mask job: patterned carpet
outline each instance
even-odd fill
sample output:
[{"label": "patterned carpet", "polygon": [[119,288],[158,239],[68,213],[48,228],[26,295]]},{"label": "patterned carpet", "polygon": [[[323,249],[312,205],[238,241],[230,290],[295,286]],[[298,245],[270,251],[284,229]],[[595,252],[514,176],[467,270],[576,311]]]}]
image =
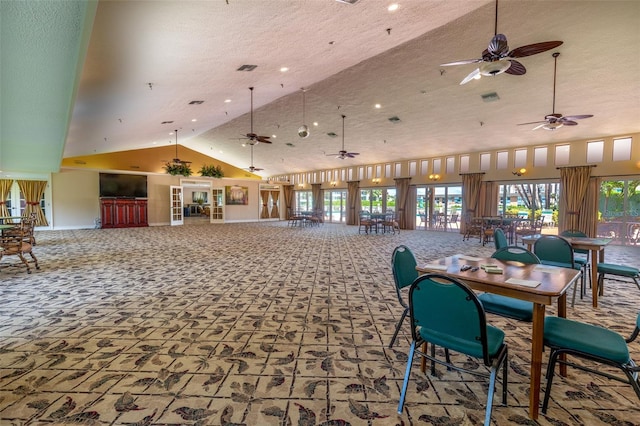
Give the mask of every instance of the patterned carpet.
[{"label": "patterned carpet", "polygon": [[[482,424],[487,383],[482,379],[439,368],[437,377],[421,375],[415,367],[403,415],[396,414],[408,346],[407,326],[392,350],[387,347],[401,312],[393,287],[389,256],[398,244],[409,245],[420,263],[454,253],[489,256],[493,250],[475,240],[464,242],[459,234],[418,230],[392,235],[358,235],[357,227],[326,224],[318,227],[288,228],[285,222],[94,230],[37,231],[35,252],[42,268],[28,276],[23,268],[10,266],[0,269],[0,425],[88,424],[93,425],[466,425]],[[490,322],[506,331],[509,348],[509,394],[506,408],[495,401],[492,420],[494,424],[591,425],[631,425],[640,423],[639,402],[630,386],[570,369],[568,378],[556,378],[549,412],[536,423],[528,418],[530,324],[489,316]],[[628,335],[632,330],[640,303],[640,291],[630,284],[608,279],[599,310],[592,309],[589,295],[568,312],[569,317],[606,326]],[[609,245],[606,260],[639,266],[640,248]],[[640,342],[631,344],[632,356],[640,361]],[[454,359],[471,364],[469,360],[457,354]]]}]

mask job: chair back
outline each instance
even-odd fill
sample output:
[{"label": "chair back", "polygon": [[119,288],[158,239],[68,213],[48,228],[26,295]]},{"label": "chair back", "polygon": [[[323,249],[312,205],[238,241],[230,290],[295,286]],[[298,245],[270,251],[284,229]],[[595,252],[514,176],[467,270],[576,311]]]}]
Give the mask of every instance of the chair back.
[{"label": "chair back", "polygon": [[412,284],[414,280],[418,277],[418,272],[416,269],[417,263],[415,257],[410,249],[404,245],[400,245],[394,249],[392,256],[392,268],[395,285],[400,297],[400,290]]},{"label": "chair back", "polygon": [[[573,230],[566,230],[560,233],[559,235],[563,237],[566,237],[570,238],[572,237],[585,238],[589,236],[585,233],[579,230],[571,229]],[[585,249],[575,249],[574,252],[582,254],[589,254],[589,250]]]},{"label": "chair back", "polygon": [[507,246],[500,249],[493,253],[491,257],[499,260],[508,261],[515,261],[526,264],[540,264],[541,262],[539,258],[535,254],[528,250],[524,248],[517,246]]},{"label": "chair back", "polygon": [[541,261],[541,263],[571,268],[575,268],[573,249],[570,243],[565,239],[561,237],[553,235],[545,235],[534,242],[534,253]]},{"label": "chair back", "polygon": [[474,357],[482,358],[486,366],[491,366],[487,341],[487,330],[485,313],[481,303],[474,292],[465,284],[450,277],[438,274],[423,274],[416,279],[412,285],[409,294],[410,317],[412,322],[412,338],[416,341],[423,339],[435,345],[451,349]]},{"label": "chair back", "polygon": [[503,248],[508,246],[508,242],[503,230],[500,228],[495,228],[493,232],[494,243],[495,245],[496,250]]}]

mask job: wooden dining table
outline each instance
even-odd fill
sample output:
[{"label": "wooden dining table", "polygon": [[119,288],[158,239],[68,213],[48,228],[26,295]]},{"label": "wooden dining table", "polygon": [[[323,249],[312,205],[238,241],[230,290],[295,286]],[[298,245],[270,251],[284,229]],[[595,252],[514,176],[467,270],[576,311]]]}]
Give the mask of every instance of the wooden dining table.
[{"label": "wooden dining table", "polygon": [[[462,255],[455,255],[433,261],[416,267],[419,273],[441,273],[463,281],[474,290],[502,295],[532,302],[533,306],[531,355],[529,413],[531,419],[537,420],[539,413],[543,347],[544,323],[546,306],[550,305],[557,301],[557,316],[566,318],[566,292],[580,276],[580,271],[572,269],[536,264],[523,264],[518,262],[502,261],[491,258],[484,258]],[[487,273],[479,266],[487,264],[497,265],[504,270],[502,274]],[[475,271],[469,270],[461,271],[462,265],[468,265],[480,268]],[[561,364],[561,374],[566,376],[566,365]]]},{"label": "wooden dining table", "polygon": [[[614,239],[608,238],[571,237],[563,237],[570,243],[573,249],[578,249],[589,250],[591,254],[591,276],[592,298],[592,306],[596,309],[598,306],[598,296],[597,263],[604,263],[605,258],[604,253],[605,247]],[[533,246],[538,239],[543,236],[540,234],[533,234],[535,235],[526,236],[522,238],[523,243],[527,245],[527,249],[531,251]]]}]

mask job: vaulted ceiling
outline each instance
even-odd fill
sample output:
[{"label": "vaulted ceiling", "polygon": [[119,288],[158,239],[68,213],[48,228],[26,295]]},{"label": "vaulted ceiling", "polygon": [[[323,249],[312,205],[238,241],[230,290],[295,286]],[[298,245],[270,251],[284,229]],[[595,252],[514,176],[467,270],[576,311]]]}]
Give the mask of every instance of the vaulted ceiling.
[{"label": "vaulted ceiling", "polygon": [[[96,2],[2,2],[2,90],[0,169],[6,171],[57,171],[65,157],[65,166],[98,168],[111,152],[131,151],[109,167],[120,170],[162,172],[162,160],[176,148],[173,132],[177,128],[182,160],[223,162],[241,169],[250,166],[250,150],[242,138],[251,131],[250,87],[254,87],[253,133],[270,137],[273,143],[254,145],[254,162],[262,176],[640,132],[640,1],[499,1],[497,31],[506,34],[510,48],[551,40],[564,41],[558,48],[518,60],[528,69],[523,76],[504,74],[459,85],[477,64],[444,67],[440,64],[457,60],[479,58],[493,36],[497,4],[492,0],[448,1],[398,0],[398,10],[387,10],[392,1],[361,0],[352,5],[332,0],[103,1]],[[517,124],[541,120],[553,111],[553,52],[559,51],[555,111],[565,115],[592,114],[595,116],[551,132]],[[343,136],[346,150],[361,154],[343,161],[331,155],[340,151]],[[302,124],[308,124],[312,135],[303,139],[296,134]],[[239,71],[243,65],[256,65],[252,71]],[[303,123],[303,88],[305,88],[304,123]]]}]

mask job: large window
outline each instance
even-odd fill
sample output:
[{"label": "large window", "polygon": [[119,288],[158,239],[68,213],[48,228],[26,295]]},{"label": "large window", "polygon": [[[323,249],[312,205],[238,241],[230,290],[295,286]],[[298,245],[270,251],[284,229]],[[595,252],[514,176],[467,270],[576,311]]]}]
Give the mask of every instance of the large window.
[{"label": "large window", "polygon": [[524,182],[519,183],[500,185],[499,190],[498,208],[497,210],[499,215],[518,215],[519,217],[531,219],[533,211],[535,218],[544,217],[543,224],[549,227],[554,227],[557,221],[559,182]]},{"label": "large window", "polygon": [[313,211],[313,202],[312,195],[311,191],[295,191],[295,206],[294,210],[299,212],[302,211]]},{"label": "large window", "polygon": [[325,222],[344,223],[346,220],[346,214],[347,192],[344,190],[333,190],[329,191],[327,189],[324,193],[324,218]]},{"label": "large window", "polygon": [[598,236],[614,238],[617,243],[636,245],[640,244],[640,177],[636,177],[631,179],[611,180],[606,180],[601,183],[600,190],[598,213],[599,220],[598,227]]}]

